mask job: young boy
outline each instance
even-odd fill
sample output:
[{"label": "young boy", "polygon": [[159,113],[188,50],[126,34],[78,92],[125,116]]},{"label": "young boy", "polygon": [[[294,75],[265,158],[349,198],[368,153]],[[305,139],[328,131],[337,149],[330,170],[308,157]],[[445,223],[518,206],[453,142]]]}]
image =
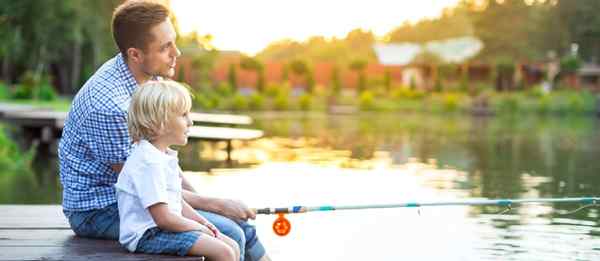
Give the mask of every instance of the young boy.
[{"label": "young boy", "polygon": [[172,145],[187,145],[187,132],[192,123],[188,115],[191,108],[191,98],[187,89],[173,81],[150,81],[138,87],[133,94],[128,113],[128,126],[130,135],[134,143],[131,153],[126,161],[115,185],[116,190],[120,222],[120,243],[132,252],[203,256],[211,260],[236,261],[240,259],[239,249],[236,242],[224,235],[211,223],[195,211],[182,197],[182,187],[181,170],[178,164],[177,152],[168,148]]}]

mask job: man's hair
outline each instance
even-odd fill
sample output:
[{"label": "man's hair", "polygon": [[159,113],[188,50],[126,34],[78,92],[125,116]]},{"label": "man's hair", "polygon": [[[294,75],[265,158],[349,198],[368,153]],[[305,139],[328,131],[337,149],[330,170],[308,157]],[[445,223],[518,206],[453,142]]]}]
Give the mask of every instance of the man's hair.
[{"label": "man's hair", "polygon": [[192,105],[190,94],[187,88],[176,82],[165,80],[159,81],[150,81],[139,86],[135,90],[129,107],[127,120],[130,135],[134,143],[143,139],[152,141],[159,136],[169,122],[174,117],[190,110]]},{"label": "man's hair", "polygon": [[155,1],[141,0],[130,0],[125,2],[116,8],[113,14],[112,21],[112,25],[113,37],[117,46],[124,57],[127,57],[127,50],[132,47],[144,50],[153,39],[153,35],[151,33],[151,29],[155,26],[165,21],[169,18],[170,14],[169,8]]}]

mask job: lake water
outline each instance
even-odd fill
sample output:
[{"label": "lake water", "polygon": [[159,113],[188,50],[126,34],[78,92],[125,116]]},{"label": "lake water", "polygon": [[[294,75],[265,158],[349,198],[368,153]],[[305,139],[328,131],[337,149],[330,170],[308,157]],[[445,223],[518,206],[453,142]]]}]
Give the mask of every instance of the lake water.
[{"label": "lake water", "polygon": [[[447,116],[380,114],[364,114],[348,116],[329,116],[324,114],[265,113],[254,115],[256,127],[265,131],[265,138],[250,142],[234,142],[233,165],[225,164],[224,144],[201,143],[179,148],[182,167],[198,191],[205,195],[241,199],[252,207],[284,207],[296,205],[351,205],[464,200],[471,198],[523,198],[600,196],[600,144],[599,121],[592,117],[563,117],[477,118],[465,116]],[[577,204],[518,205],[502,215],[503,208],[459,206],[337,211],[286,215],[292,224],[291,233],[285,237],[276,236],[270,229],[275,216],[259,216],[255,222],[259,235],[274,260],[562,260],[600,260],[600,232],[598,208],[587,208],[572,214],[566,213],[581,206]],[[33,173],[8,173],[0,175],[0,204],[60,203],[61,195],[55,157],[45,157],[38,161]]]}]

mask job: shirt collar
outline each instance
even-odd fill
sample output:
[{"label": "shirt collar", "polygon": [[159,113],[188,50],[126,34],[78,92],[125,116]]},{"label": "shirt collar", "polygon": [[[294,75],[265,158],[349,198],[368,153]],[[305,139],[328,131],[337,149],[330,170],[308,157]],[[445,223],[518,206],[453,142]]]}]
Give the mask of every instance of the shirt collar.
[{"label": "shirt collar", "polygon": [[167,148],[166,153],[164,153],[158,149],[152,144],[148,141],[144,139],[142,139],[139,143],[138,145],[143,147],[144,150],[150,153],[154,156],[158,157],[167,161],[173,161],[173,160],[177,161],[178,159],[178,152],[169,148]]},{"label": "shirt collar", "polygon": [[132,94],[138,85],[134,77],[126,63],[124,58],[122,54],[120,53],[119,53],[116,58],[116,63],[118,70],[120,74],[120,79],[122,79],[125,86],[130,95],[132,95]]}]

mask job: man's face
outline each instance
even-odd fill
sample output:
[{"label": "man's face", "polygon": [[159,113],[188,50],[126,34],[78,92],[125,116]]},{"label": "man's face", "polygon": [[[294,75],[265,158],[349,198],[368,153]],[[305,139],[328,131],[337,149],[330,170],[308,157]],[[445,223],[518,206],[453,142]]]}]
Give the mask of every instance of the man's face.
[{"label": "man's face", "polygon": [[141,68],[144,73],[150,76],[173,77],[175,73],[176,58],[181,54],[175,45],[176,33],[171,22],[167,18],[167,20],[151,29],[151,32],[153,36],[153,41],[149,43],[145,51],[142,52],[143,56]]}]

